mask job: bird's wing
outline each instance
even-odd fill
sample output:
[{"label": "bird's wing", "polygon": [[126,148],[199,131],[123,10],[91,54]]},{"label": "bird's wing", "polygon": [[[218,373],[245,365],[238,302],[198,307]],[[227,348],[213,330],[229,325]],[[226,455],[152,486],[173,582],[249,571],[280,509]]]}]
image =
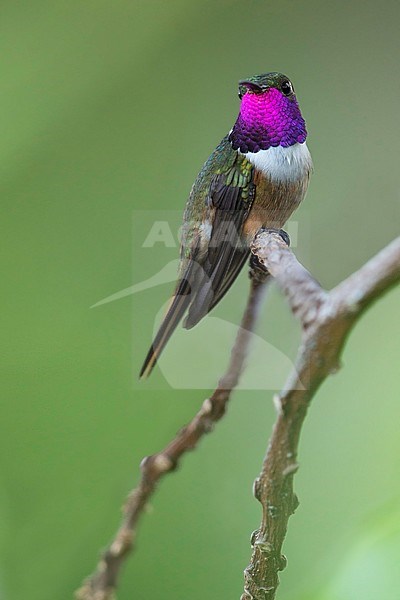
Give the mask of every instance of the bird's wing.
[{"label": "bird's wing", "polygon": [[249,248],[242,236],[242,229],[251,207],[254,195],[253,168],[251,164],[244,156],[237,154],[235,160],[227,170],[215,174],[210,185],[207,201],[209,205],[212,225],[211,233],[206,255],[201,261],[201,276],[197,275],[192,285],[191,295],[192,299],[184,325],[188,329],[197,324],[219,301],[224,295],[232,284],[243,266],[249,254]]},{"label": "bird's wing", "polygon": [[[253,168],[250,162],[233,150],[226,137],[207,161],[195,183],[186,209],[185,218],[188,227],[183,233],[183,241],[181,250],[182,268],[176,288],[163,321],[153,341],[140,373],[141,377],[147,377],[154,367],[162,351],[185,312],[190,307],[185,322],[185,328],[191,328],[216,305],[233,283],[249,254],[249,250],[241,238],[242,227],[250,210],[254,195]],[[211,234],[204,251],[204,243],[198,223],[202,223],[203,217],[211,223]]]}]

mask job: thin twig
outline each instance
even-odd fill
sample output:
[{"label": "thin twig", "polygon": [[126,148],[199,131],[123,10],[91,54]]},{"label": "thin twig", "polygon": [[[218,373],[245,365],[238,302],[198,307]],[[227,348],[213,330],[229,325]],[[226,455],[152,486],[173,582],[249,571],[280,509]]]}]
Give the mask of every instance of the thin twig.
[{"label": "thin twig", "polygon": [[274,600],[279,582],[279,573],[286,565],[286,560],[282,553],[282,546],[286,533],[288,520],[298,505],[298,500],[293,490],[293,477],[298,468],[297,457],[298,444],[302,426],[310,401],[321,384],[329,374],[335,373],[339,367],[341,355],[346,338],[358,318],[372,302],[400,280],[400,238],[394,241],[355,273],[329,292],[324,291],[298,261],[279,235],[269,232],[262,232],[256,237],[251,250],[277,281],[287,298],[293,312],[302,323],[302,339],[294,369],[287,381],[283,391],[275,398],[278,414],[261,472],[254,484],[254,494],[262,506],[262,518],[260,527],[252,536],[252,552],[251,561],[245,572],[245,585],[241,600]]},{"label": "thin twig", "polygon": [[232,392],[237,385],[244,368],[250,342],[265,291],[268,273],[262,273],[254,268],[250,273],[251,282],[248,300],[231,354],[229,365],[212,396],[204,401],[202,407],[189,424],[185,426],[165,448],[156,454],[144,458],[141,464],[141,477],[138,485],[128,496],[125,506],[122,522],[112,542],[103,553],[96,570],[83,584],[74,597],[78,600],[113,600],[121,568],[135,542],[138,522],[160,479],[166,474],[175,470],[179,464],[181,457],[189,451],[195,448],[198,442],[205,434],[210,432],[215,424],[223,417]]}]

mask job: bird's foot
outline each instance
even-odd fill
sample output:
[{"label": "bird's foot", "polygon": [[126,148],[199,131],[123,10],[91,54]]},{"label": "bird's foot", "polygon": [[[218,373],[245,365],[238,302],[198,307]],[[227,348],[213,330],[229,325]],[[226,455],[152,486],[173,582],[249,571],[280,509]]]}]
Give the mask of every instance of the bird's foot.
[{"label": "bird's foot", "polygon": [[279,235],[288,247],[290,247],[290,238],[287,232],[282,229],[270,228],[261,228],[258,233],[266,232],[267,233],[275,233]]}]

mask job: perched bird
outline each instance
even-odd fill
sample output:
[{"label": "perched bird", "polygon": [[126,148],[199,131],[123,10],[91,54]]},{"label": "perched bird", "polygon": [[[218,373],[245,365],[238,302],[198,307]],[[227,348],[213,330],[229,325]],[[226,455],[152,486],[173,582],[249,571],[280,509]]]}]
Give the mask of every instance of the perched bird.
[{"label": "perched bird", "polygon": [[306,144],[307,131],[291,81],[282,73],[272,72],[250,77],[239,82],[240,111],[234,126],[211,154],[194,182],[184,214],[178,280],[166,314],[145,360],[140,375],[149,375],[172,333],[186,312],[184,327],[189,329],[196,325],[221,299],[233,283],[250,254],[250,245],[256,233],[262,228],[281,228],[305,196],[312,167],[312,160]]}]

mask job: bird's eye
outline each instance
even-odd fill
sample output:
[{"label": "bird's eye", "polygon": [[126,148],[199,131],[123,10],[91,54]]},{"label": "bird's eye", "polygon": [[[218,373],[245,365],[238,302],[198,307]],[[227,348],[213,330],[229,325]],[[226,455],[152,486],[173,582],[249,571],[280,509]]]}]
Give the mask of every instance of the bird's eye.
[{"label": "bird's eye", "polygon": [[291,81],[285,80],[281,85],[281,89],[282,93],[286,96],[289,96],[292,92],[293,94],[293,88],[291,83],[289,82]]}]

